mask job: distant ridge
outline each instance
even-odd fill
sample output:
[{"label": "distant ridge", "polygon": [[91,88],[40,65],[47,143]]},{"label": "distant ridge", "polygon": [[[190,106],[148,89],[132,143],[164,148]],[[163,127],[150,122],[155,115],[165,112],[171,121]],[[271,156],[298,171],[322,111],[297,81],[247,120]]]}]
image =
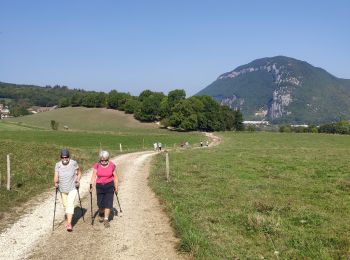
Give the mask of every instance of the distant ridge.
[{"label": "distant ridge", "polygon": [[207,95],[212,97],[221,103],[242,111],[246,119],[263,119],[278,123],[312,123],[317,124],[350,119],[350,80],[338,78],[332,75],[322,68],[315,67],[306,62],[292,58],[283,56],[275,56],[277,57],[264,58],[255,60],[245,65],[240,66],[232,71],[222,74],[211,84],[195,95]]}]

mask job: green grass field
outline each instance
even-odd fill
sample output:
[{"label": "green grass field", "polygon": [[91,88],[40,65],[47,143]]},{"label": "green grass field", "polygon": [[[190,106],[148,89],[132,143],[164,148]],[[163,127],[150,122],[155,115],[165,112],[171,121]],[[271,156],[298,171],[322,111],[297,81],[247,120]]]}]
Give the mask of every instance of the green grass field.
[{"label": "green grass field", "polygon": [[172,223],[181,239],[180,249],[189,252],[199,259],[350,259],[350,224],[349,220],[350,210],[350,136],[311,134],[287,134],[258,132],[256,133],[222,133],[223,141],[220,146],[208,149],[170,152],[171,182],[166,184],[165,177],[164,155],[158,156],[151,175],[151,185],[164,203],[171,218]]},{"label": "green grass field", "polygon": [[66,108],[60,108],[48,112],[35,114],[26,116],[8,119],[5,121],[16,123],[23,125],[27,125],[44,129],[51,130],[51,120],[59,121],[59,130],[64,130],[64,126],[68,126],[69,131],[81,131],[108,132],[112,133],[139,132],[145,133],[147,132],[151,133],[162,132],[155,123],[142,123],[134,119],[132,115],[123,113],[125,112],[110,109],[100,108],[69,107]]},{"label": "green grass field", "polygon": [[[157,128],[154,124],[141,124],[128,115],[129,123],[125,123],[124,115],[117,111],[111,111],[105,109],[91,109],[88,113],[83,109],[85,114],[84,118],[75,119],[77,127],[73,130],[63,131],[48,130],[50,126],[50,122],[39,117],[51,118],[48,112],[26,117],[0,121],[0,167],[1,181],[0,192],[0,221],[3,212],[10,211],[13,206],[19,207],[34,196],[52,187],[53,170],[55,162],[59,160],[59,150],[63,147],[69,148],[73,158],[77,160],[83,171],[89,169],[98,158],[98,153],[100,149],[108,150],[113,157],[121,153],[143,150],[152,150],[154,142],[162,142],[164,148],[178,146],[184,141],[198,144],[203,137],[200,133],[179,133]],[[11,191],[6,190],[6,154],[11,154],[11,172],[12,176]],[[113,115],[115,120],[110,129],[104,128],[106,117],[98,121],[98,115],[105,114],[110,115],[110,111]],[[58,118],[65,118],[69,109],[55,110]],[[91,122],[98,122],[97,126],[89,128]],[[39,122],[48,123],[48,127]],[[81,110],[78,108],[70,109],[76,111]],[[123,152],[119,150],[122,143]]]}]

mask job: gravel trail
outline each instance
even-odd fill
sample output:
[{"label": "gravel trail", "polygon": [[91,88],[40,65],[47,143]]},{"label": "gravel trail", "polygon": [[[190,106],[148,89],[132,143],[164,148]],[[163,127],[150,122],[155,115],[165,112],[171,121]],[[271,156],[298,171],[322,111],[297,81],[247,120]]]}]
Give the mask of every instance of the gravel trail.
[{"label": "gravel trail", "polygon": [[[81,181],[80,195],[83,202],[85,223],[81,217],[80,207],[75,208],[75,223],[71,234],[64,229],[63,221],[64,213],[60,200],[57,204],[55,231],[52,233],[52,222],[54,202],[54,191],[47,193],[43,202],[31,209],[30,213],[24,216],[11,227],[0,234],[0,259],[115,259],[185,259],[190,257],[179,254],[175,247],[178,241],[175,236],[168,219],[155,195],[148,185],[148,177],[151,157],[157,153],[154,152],[138,152],[119,156],[113,159],[116,164],[120,182],[118,195],[123,212],[119,212],[119,208],[115,199],[114,203],[115,213],[108,229],[96,220],[92,227],[90,213],[90,196],[87,191],[92,172],[91,170],[84,175]],[[93,211],[97,210],[95,191],[93,191]]]}]

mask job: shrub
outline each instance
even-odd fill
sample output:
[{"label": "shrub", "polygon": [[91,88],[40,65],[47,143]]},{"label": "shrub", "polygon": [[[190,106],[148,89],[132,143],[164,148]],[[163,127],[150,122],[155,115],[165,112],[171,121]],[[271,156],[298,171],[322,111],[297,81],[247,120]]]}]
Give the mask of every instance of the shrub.
[{"label": "shrub", "polygon": [[256,130],[256,126],[252,124],[248,124],[246,128],[247,131],[251,132],[255,132]]},{"label": "shrub", "polygon": [[287,125],[282,125],[281,127],[280,125],[279,132],[283,132],[288,133],[292,132],[292,130],[291,126]]},{"label": "shrub", "polygon": [[51,126],[52,130],[58,130],[59,122],[55,121],[56,120],[51,120]]}]

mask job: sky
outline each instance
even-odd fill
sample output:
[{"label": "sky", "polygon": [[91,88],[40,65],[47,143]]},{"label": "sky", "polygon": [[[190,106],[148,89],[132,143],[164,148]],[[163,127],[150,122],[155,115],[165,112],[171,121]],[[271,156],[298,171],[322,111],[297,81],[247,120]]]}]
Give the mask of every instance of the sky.
[{"label": "sky", "polygon": [[315,66],[323,68],[335,76],[350,79],[350,1],[344,0],[331,1],[313,0],[249,0],[137,0],[120,1],[116,0],[61,0],[57,1],[37,0],[0,0],[0,81],[19,84],[52,85],[65,85],[71,88],[108,92],[114,89],[121,92],[128,92],[136,96],[145,89],[167,93],[175,89],[184,89],[190,97],[213,82],[219,75],[259,58],[283,55],[306,61]]}]

